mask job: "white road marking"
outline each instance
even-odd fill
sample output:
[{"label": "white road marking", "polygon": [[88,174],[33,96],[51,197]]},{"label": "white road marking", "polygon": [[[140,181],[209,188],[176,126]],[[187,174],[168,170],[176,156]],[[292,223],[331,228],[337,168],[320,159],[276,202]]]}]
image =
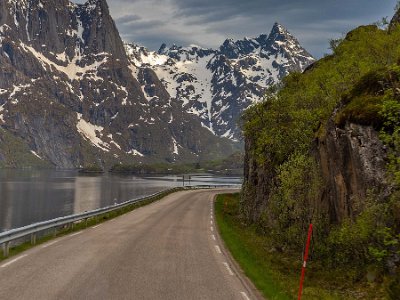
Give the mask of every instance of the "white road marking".
[{"label": "white road marking", "polygon": [[97,225],[90,228],[95,229],[101,226],[101,224]]},{"label": "white road marking", "polygon": [[213,225],[213,221],[211,219],[210,224]]},{"label": "white road marking", "polygon": [[232,277],[234,274],[229,265],[227,262],[223,262],[223,263],[228,271],[228,272]]},{"label": "white road marking", "polygon": [[24,255],[22,255],[2,265],[0,268],[4,268],[18,261],[23,258],[27,257],[28,255],[26,254]]},{"label": "white road marking", "polygon": [[216,251],[220,254],[222,254],[220,247],[217,245],[215,245],[215,247]]},{"label": "white road marking", "polygon": [[82,233],[82,231],[75,233],[70,235],[70,237],[76,236]]},{"label": "white road marking", "polygon": [[214,228],[212,226],[210,227],[211,231],[214,231]]},{"label": "white road marking", "polygon": [[213,235],[212,233],[212,238],[215,242],[216,238],[214,234]]},{"label": "white road marking", "polygon": [[245,300],[250,300],[250,299],[245,292],[241,292],[241,294]]},{"label": "white road marking", "polygon": [[55,241],[54,241],[50,243],[48,243],[42,246],[42,248],[46,248],[51,246],[61,241],[59,240]]}]

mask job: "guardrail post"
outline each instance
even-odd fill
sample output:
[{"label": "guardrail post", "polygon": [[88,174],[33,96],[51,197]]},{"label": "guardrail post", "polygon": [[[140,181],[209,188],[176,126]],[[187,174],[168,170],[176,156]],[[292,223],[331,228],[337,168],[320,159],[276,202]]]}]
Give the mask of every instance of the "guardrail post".
[{"label": "guardrail post", "polygon": [[85,218],[85,227],[88,227],[88,218]]},{"label": "guardrail post", "polygon": [[9,246],[10,242],[5,242],[3,245],[3,255],[5,258],[9,256]]},{"label": "guardrail post", "polygon": [[31,236],[31,244],[34,245],[36,244],[36,233],[32,233]]},{"label": "guardrail post", "polygon": [[53,233],[53,237],[56,237],[57,235],[57,227],[55,227]]}]

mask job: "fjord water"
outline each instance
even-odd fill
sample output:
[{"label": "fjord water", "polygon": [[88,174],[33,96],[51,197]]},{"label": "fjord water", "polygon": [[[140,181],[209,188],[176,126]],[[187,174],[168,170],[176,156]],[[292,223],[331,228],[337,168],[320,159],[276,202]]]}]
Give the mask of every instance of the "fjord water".
[{"label": "fjord water", "polygon": [[[55,218],[83,212],[129,200],[133,198],[152,194],[168,188],[182,186],[182,176],[155,176],[143,177],[106,174],[102,175],[82,175],[75,171],[21,170],[0,170],[0,232]],[[195,185],[217,185],[240,184],[242,179],[235,177],[220,177],[209,175],[193,175],[190,184]]]}]

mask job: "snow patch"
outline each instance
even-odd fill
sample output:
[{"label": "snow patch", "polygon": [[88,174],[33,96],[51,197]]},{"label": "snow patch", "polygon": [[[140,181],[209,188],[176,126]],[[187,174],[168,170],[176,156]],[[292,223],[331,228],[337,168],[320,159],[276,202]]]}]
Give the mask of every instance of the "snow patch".
[{"label": "snow patch", "polygon": [[173,151],[172,153],[176,155],[179,155],[179,151],[178,147],[181,147],[177,142],[175,139],[175,138],[172,137],[173,147]]},{"label": "snow patch", "polygon": [[133,149],[128,152],[126,153],[134,156],[136,156],[144,157],[144,155],[135,149]]},{"label": "snow patch", "polygon": [[[52,61],[43,54],[37,51],[32,47],[26,45],[21,42],[21,46],[26,52],[30,52],[32,54],[38,59],[42,66],[45,71],[47,66],[49,66],[54,68],[60,72],[66,74],[71,81],[83,78],[86,75],[90,75],[93,79],[98,80],[103,80],[103,78],[97,76],[97,72],[98,68],[103,64],[107,63],[108,59],[108,54],[101,53],[96,56],[100,56],[105,55],[101,61],[95,61],[93,64],[82,67],[78,65],[78,61],[80,61],[81,56],[75,56],[71,62],[67,66],[63,66],[56,63]],[[95,72],[96,74],[88,74]]]},{"label": "snow patch", "polygon": [[82,114],[77,113],[77,117],[78,117],[77,129],[80,134],[93,145],[97,147],[106,152],[110,152],[110,145],[101,140],[98,136],[102,137],[102,133],[104,129],[103,127],[94,125],[82,119]]},{"label": "snow patch", "polygon": [[30,150],[31,153],[38,158],[42,160],[44,159],[35,152],[36,151]]},{"label": "snow patch", "polygon": [[5,105],[4,103],[1,107],[0,105],[0,121],[1,123],[5,123],[4,116],[4,112],[3,114],[4,110],[4,105]]}]

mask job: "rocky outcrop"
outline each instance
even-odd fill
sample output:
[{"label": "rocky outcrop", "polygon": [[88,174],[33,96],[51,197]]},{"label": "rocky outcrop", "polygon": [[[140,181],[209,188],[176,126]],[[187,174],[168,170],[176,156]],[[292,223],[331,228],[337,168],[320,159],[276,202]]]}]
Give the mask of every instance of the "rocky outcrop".
[{"label": "rocky outcrop", "polygon": [[[355,219],[364,209],[369,196],[372,196],[379,201],[383,201],[389,197],[392,191],[387,176],[387,154],[386,149],[379,137],[379,132],[372,126],[366,126],[347,121],[344,125],[337,125],[335,121],[337,113],[341,110],[342,104],[332,115],[326,126],[319,128],[318,135],[311,145],[309,154],[317,163],[319,177],[321,181],[317,199],[311,200],[309,210],[314,212],[316,216],[324,216],[330,224],[337,224],[346,219]],[[269,206],[270,198],[280,184],[278,180],[276,166],[270,166],[267,161],[259,160],[254,153],[255,147],[252,136],[247,136],[245,146],[243,198],[241,205],[244,217],[251,222],[258,222],[262,214]]]},{"label": "rocky outcrop", "polygon": [[320,164],[323,181],[323,190],[321,196],[321,201],[328,209],[329,216],[332,223],[339,223],[347,218],[354,219],[363,209],[369,192],[373,193],[378,196],[381,200],[390,194],[388,190],[388,184],[386,180],[386,164],[387,164],[385,148],[379,138],[379,133],[371,126],[365,126],[347,122],[343,128],[336,126],[333,116],[328,123],[326,130],[326,134],[322,137],[315,140],[313,151],[314,156]]},{"label": "rocky outcrop", "polygon": [[241,212],[246,220],[252,222],[256,222],[259,220],[262,213],[268,206],[269,199],[273,190],[275,175],[273,168],[269,168],[268,164],[259,162],[253,154],[254,145],[251,138],[247,137],[245,141],[244,171],[244,176],[242,193]]}]

